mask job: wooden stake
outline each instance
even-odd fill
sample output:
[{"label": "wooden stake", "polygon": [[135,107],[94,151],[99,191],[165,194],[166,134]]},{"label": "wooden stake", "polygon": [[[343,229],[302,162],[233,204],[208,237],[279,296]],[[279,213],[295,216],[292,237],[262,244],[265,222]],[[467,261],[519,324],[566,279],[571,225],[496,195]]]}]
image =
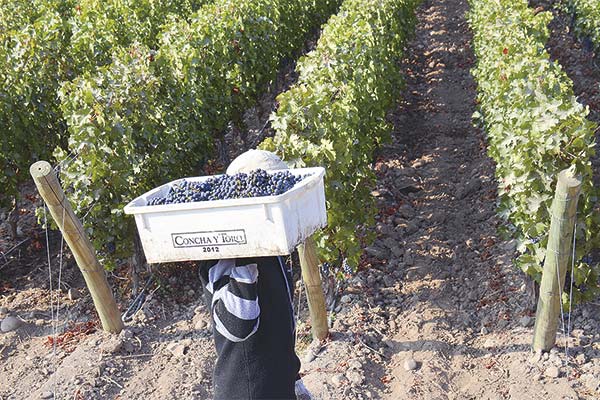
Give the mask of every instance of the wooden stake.
[{"label": "wooden stake", "polygon": [[301,270],[307,295],[310,316],[313,336],[320,340],[324,340],[329,334],[327,319],[327,314],[321,279],[318,266],[319,262],[317,257],[316,246],[313,239],[309,236],[304,243],[298,246],[298,252],[301,266]]},{"label": "wooden stake", "polygon": [[555,344],[560,312],[562,305],[561,299],[566,274],[572,254],[572,247],[573,233],[576,216],[578,199],[582,182],[580,177],[576,177],[568,170],[564,170],[559,173],[554,200],[551,209],[551,223],[542,276],[539,299],[537,308],[532,347],[534,351],[542,350],[549,351]]},{"label": "wooden stake", "polygon": [[98,261],[91,243],[88,238],[81,223],[74,213],[58,181],[56,174],[49,163],[44,161],[40,161],[33,164],[29,169],[40,194],[61,231],[82,273],[93,300],[96,309],[98,313],[104,330],[113,333],[119,333],[124,327],[121,316],[105,276],[104,270]]},{"label": "wooden stake", "polygon": [[12,202],[12,208],[8,215],[7,220],[9,227],[9,233],[12,240],[16,240],[18,235],[17,232],[19,217],[19,200],[18,202],[19,195],[14,195]]}]

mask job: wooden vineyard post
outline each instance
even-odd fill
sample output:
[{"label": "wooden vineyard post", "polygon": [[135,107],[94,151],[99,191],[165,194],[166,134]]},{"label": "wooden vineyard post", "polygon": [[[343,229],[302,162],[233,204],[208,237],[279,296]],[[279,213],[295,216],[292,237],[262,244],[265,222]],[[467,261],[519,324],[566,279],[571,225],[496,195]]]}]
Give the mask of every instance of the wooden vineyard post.
[{"label": "wooden vineyard post", "polygon": [[318,266],[319,264],[316,251],[316,246],[313,239],[310,237],[305,240],[304,244],[298,245],[298,251],[305,288],[306,289],[313,336],[320,340],[324,340],[329,335],[327,320],[327,314],[325,304],[325,300]]},{"label": "wooden vineyard post", "polygon": [[551,223],[542,276],[534,330],[534,334],[532,347],[534,351],[542,350],[549,351],[555,344],[560,313],[562,292],[565,282],[566,273],[572,254],[573,231],[576,218],[577,205],[581,184],[581,178],[575,176],[568,170],[564,170],[559,173],[554,200],[551,209]]},{"label": "wooden vineyard post", "polygon": [[113,333],[118,333],[124,328],[121,316],[105,276],[104,270],[97,259],[92,245],[87,236],[81,223],[74,213],[58,181],[56,173],[48,162],[39,161],[30,166],[30,172],[35,182],[37,188],[64,237],[76,260],[91,294],[96,309],[98,313],[104,330]]}]

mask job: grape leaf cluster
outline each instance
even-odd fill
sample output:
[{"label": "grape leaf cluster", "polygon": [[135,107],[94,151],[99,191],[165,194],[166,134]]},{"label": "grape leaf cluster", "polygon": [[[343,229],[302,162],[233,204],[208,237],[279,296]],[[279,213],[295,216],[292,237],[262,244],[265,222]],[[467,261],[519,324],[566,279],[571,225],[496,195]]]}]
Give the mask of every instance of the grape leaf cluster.
[{"label": "grape leaf cluster", "polygon": [[596,0],[567,0],[564,5],[565,11],[569,12],[574,17],[575,31],[581,39],[583,46],[591,50],[593,49],[600,50],[600,3]]},{"label": "grape leaf cluster", "polygon": [[226,174],[211,178],[201,182],[180,181],[172,186],[166,196],[154,197],[148,200],[148,205],[156,205],[208,201],[254,197],[273,196],[283,194],[289,190],[306,176],[300,176],[294,175],[288,171],[282,171],[271,174],[260,168],[249,173],[239,173],[232,175]]},{"label": "grape leaf cluster", "polygon": [[402,68],[397,67],[416,22],[415,10],[420,0],[344,0],[338,14],[324,25],[315,49],[299,60],[296,70],[299,76],[296,83],[277,97],[278,106],[270,120],[274,135],[267,138],[259,145],[260,149],[271,151],[294,163],[295,167],[319,165],[326,169],[328,178],[325,184],[325,196],[327,200],[327,226],[315,234],[320,260],[339,265],[339,258],[346,259],[350,269],[355,269],[359,264],[363,249],[375,240],[374,228],[378,205],[371,193],[377,183],[372,164],[378,147],[391,139],[391,126],[386,120],[387,113],[393,108],[402,84]]},{"label": "grape leaf cluster", "polygon": [[[539,282],[543,271],[543,262],[546,256],[556,178],[560,171],[568,168],[584,177],[578,208],[578,223],[575,256],[573,267],[574,301],[595,299],[600,292],[600,269],[595,265],[590,265],[581,257],[599,246],[600,218],[595,209],[600,191],[593,187],[593,169],[590,161],[594,155],[595,132],[599,126],[588,119],[589,109],[578,102],[573,90],[573,82],[556,61],[552,60],[545,47],[550,35],[548,25],[553,17],[552,12],[531,9],[527,0],[470,0],[469,21],[473,35],[473,47],[477,61],[471,73],[478,84],[476,121],[485,129],[489,155],[495,162],[495,173],[498,183],[498,213],[507,221],[501,225],[500,231],[517,239],[519,255],[514,264]],[[523,78],[536,75],[544,79]]]}]

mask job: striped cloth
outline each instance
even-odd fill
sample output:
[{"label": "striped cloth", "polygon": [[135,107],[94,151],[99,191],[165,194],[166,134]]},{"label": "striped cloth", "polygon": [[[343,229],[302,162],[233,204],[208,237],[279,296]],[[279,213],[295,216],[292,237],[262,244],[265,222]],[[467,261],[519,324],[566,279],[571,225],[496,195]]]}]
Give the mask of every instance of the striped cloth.
[{"label": "striped cloth", "polygon": [[239,260],[225,259],[217,262],[209,271],[209,281],[206,288],[212,295],[212,301],[211,306],[215,327],[219,333],[232,342],[240,342],[246,340],[258,330],[260,318],[260,309],[257,292],[258,267],[256,263],[240,265]]}]

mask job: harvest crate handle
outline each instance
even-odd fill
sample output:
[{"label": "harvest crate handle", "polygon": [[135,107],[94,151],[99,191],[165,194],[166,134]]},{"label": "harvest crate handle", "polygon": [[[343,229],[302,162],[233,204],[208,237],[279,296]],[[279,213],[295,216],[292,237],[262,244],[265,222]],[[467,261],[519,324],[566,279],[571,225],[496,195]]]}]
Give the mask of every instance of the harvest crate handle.
[{"label": "harvest crate handle", "polygon": [[30,166],[30,173],[41,196],[62,233],[66,242],[71,250],[80,269],[90,292],[104,330],[113,333],[119,333],[124,327],[119,311],[105,275],[104,270],[97,259],[92,245],[87,236],[81,223],[73,211],[58,181],[57,176],[50,164],[45,161],[38,161]]}]

